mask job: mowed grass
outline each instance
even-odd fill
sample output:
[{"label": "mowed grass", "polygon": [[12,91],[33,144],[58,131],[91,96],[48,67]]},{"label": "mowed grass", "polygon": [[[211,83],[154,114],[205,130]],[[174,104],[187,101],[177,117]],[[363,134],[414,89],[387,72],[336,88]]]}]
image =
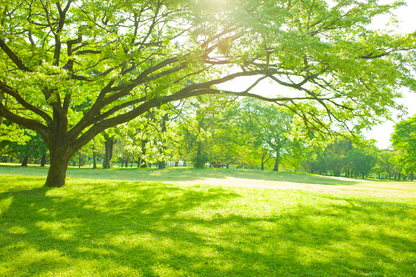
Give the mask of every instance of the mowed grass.
[{"label": "mowed grass", "polygon": [[[2,174],[0,178],[0,276],[416,276],[416,198],[407,196],[406,191],[413,195],[416,183],[390,183],[390,189],[400,188],[401,196],[374,197],[369,189],[360,195],[350,195],[334,191],[322,193],[312,191],[233,187],[225,187],[214,185],[185,185],[156,182],[142,182],[125,180],[69,178],[66,187],[57,189],[44,188],[45,177]],[[283,178],[307,182],[305,175],[282,173]],[[328,179],[326,186],[339,185],[338,180]],[[135,171],[146,180],[146,174],[141,171]],[[207,175],[223,171],[205,171]],[[351,189],[362,184],[350,183]],[[189,174],[184,171],[171,174]],[[203,171],[194,171],[202,175]]]},{"label": "mowed grass", "polygon": [[[140,181],[159,181],[178,182],[201,181],[207,179],[225,179],[230,177],[235,178],[253,180],[273,181],[327,185],[355,185],[363,183],[361,179],[333,178],[328,178],[324,176],[301,173],[277,172],[269,171],[238,169],[197,169],[189,167],[169,167],[160,171],[157,167],[142,169],[134,168],[122,168],[100,169],[69,167],[67,173],[67,177],[72,178],[106,179]],[[0,174],[24,175],[33,176],[46,177],[49,167],[42,168],[37,165],[22,168],[19,164],[10,164],[0,163]],[[382,182],[389,182],[387,179]]]}]

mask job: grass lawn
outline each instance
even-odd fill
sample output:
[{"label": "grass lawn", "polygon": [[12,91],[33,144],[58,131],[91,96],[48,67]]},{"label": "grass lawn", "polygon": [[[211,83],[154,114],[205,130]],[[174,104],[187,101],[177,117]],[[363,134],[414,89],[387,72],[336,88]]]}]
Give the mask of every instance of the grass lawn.
[{"label": "grass lawn", "polygon": [[[58,189],[43,188],[45,169],[0,167],[0,256],[0,276],[416,276],[416,183],[374,182],[363,182],[359,180],[341,180],[310,175],[251,171],[203,170],[96,170],[70,169],[66,187]],[[269,185],[240,187],[238,183],[259,184],[261,180]],[[237,182],[237,186],[219,185],[225,180]],[[301,189],[327,186],[332,189]],[[291,184],[297,189],[280,189]],[[169,180],[175,183],[162,183]],[[270,188],[275,184],[277,189]]]}]

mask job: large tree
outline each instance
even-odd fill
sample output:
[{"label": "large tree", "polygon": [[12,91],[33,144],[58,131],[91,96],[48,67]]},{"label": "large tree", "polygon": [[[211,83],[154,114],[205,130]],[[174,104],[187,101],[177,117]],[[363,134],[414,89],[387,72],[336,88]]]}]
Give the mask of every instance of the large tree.
[{"label": "large tree", "polygon": [[[178,0],[109,1],[87,0],[3,0],[0,9],[0,100],[0,116],[40,133],[49,147],[51,164],[46,182],[47,186],[59,187],[64,185],[68,163],[73,154],[102,131],[142,115],[154,107],[197,95],[226,93],[243,96],[250,96],[277,103],[295,113],[308,130],[313,130],[315,134],[330,131],[331,126],[337,131],[363,127],[375,122],[378,116],[388,116],[389,108],[396,106],[394,100],[399,94],[396,90],[400,85],[412,86],[414,82],[409,64],[414,58],[415,35],[392,35],[384,31],[370,30],[366,27],[376,15],[383,14],[400,5],[402,0],[390,5],[378,5],[376,0],[305,0],[301,1],[285,0],[198,0],[194,1]],[[279,86],[293,89],[292,93],[276,94],[269,98],[252,93],[252,88],[267,77]],[[225,91],[216,86],[234,79],[249,76],[255,79],[242,91]]]}]

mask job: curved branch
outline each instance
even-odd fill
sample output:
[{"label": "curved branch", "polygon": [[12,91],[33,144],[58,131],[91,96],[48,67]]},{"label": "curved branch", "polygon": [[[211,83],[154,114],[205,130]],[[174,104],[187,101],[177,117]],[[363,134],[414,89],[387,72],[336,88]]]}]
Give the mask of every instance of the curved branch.
[{"label": "curved branch", "polygon": [[42,135],[45,140],[45,141],[49,141],[49,136],[48,134],[47,127],[35,120],[25,118],[17,115],[11,112],[0,102],[0,116],[2,116],[6,118],[12,122],[25,127],[27,128],[35,131]]},{"label": "curved branch", "polygon": [[0,81],[0,91],[1,91],[11,96],[17,100],[22,106],[40,116],[45,120],[48,126],[52,126],[52,118],[46,113],[37,107],[27,102],[19,93],[14,91],[12,88],[5,84]]},{"label": "curved branch", "polygon": [[20,70],[27,72],[31,72],[31,70],[25,66],[18,56],[7,46],[3,39],[0,38],[0,48],[4,49],[3,50],[9,57]]}]

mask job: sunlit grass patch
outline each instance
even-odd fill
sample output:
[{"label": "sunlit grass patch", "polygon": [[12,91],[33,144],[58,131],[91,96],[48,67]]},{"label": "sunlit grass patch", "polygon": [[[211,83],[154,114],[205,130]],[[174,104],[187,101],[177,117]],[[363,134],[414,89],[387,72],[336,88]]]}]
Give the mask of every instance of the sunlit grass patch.
[{"label": "sunlit grass patch", "polygon": [[154,182],[145,182],[81,179],[69,179],[66,187],[57,189],[43,188],[44,178],[2,175],[0,181],[0,276],[255,276],[416,276],[416,201],[412,198],[377,198],[370,195],[348,196],[328,193],[322,194],[296,190],[280,190],[211,186],[184,186]]}]

